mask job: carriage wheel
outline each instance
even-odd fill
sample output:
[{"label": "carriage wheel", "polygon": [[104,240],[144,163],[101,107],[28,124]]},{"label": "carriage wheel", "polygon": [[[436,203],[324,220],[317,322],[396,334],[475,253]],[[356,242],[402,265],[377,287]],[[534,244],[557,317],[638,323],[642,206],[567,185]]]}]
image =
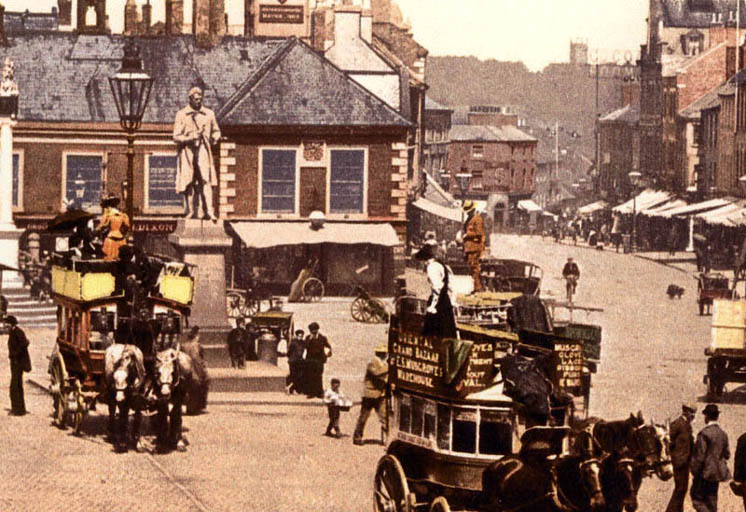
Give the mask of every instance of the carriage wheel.
[{"label": "carriage wheel", "polygon": [[446,498],[442,496],[438,496],[430,505],[429,512],[451,512],[451,509]]},{"label": "carriage wheel", "polygon": [[357,297],[351,304],[351,315],[353,319],[359,322],[367,322],[370,314],[366,305],[365,299],[361,297]]},{"label": "carriage wheel", "polygon": [[311,277],[304,282],[302,290],[303,295],[305,300],[311,302],[318,302],[323,298],[324,294],[324,286],[322,282],[318,279],[314,277]]},{"label": "carriage wheel", "polygon": [[410,493],[405,475],[401,465],[395,456],[389,455],[385,455],[380,460],[377,466],[374,483],[375,508],[376,512],[413,512],[414,495]]},{"label": "carriage wheel", "polygon": [[235,292],[231,292],[226,295],[226,303],[227,313],[229,318],[237,318],[245,316],[242,311],[245,309],[245,301],[244,297],[240,294]]},{"label": "carriage wheel", "polygon": [[257,299],[250,299],[247,301],[245,301],[245,316],[253,316],[260,312],[261,306],[261,301]]},{"label": "carriage wheel", "polygon": [[65,394],[66,380],[65,373],[59,360],[56,360],[53,365],[50,377],[51,382],[50,389],[53,401],[53,424],[63,429],[65,428]]},{"label": "carriage wheel", "polygon": [[73,385],[73,389],[72,393],[76,404],[76,410],[73,414],[72,420],[73,432],[76,436],[80,435],[83,420],[86,411],[85,406],[85,401],[82,392],[80,381],[76,379]]}]

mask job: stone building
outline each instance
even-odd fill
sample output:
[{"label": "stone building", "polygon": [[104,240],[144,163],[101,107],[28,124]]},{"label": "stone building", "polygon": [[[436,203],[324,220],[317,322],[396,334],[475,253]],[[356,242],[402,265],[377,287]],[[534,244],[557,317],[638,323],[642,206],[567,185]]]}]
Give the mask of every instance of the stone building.
[{"label": "stone building", "polygon": [[640,109],[639,104],[633,103],[601,117],[599,121],[599,187],[602,197],[611,203],[620,202],[631,194],[631,185],[628,178],[628,172],[640,170]]},{"label": "stone building", "polygon": [[449,136],[452,123],[452,118],[453,110],[444,107],[427,96],[424,121],[425,136],[423,154],[423,169],[442,183],[447,182],[441,174],[445,175],[446,162],[449,143],[450,141]]}]

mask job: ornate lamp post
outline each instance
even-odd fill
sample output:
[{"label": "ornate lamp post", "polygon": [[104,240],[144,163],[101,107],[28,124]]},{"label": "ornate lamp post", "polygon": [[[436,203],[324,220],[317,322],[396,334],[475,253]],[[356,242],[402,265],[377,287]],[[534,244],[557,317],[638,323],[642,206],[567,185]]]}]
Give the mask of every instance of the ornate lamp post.
[{"label": "ornate lamp post", "polygon": [[134,226],[134,150],[135,134],[140,127],[145,109],[152,89],[153,79],[143,70],[138,48],[133,39],[127,39],[124,48],[124,54],[121,68],[113,77],[109,77],[109,82],[116,105],[121,125],[127,135],[127,158],[128,162],[126,184],[126,212]]},{"label": "ornate lamp post", "polygon": [[455,175],[455,176],[461,190],[462,196],[464,198],[466,197],[468,190],[469,181],[471,180],[472,174],[468,172],[462,172]]},{"label": "ornate lamp post", "polygon": [[637,186],[639,182],[642,175],[639,171],[632,171],[628,173],[628,177],[632,186],[633,198],[633,216],[632,235],[632,239],[631,246],[633,253],[636,246],[637,237],[636,239],[636,217],[637,213],[636,208],[636,194]]}]

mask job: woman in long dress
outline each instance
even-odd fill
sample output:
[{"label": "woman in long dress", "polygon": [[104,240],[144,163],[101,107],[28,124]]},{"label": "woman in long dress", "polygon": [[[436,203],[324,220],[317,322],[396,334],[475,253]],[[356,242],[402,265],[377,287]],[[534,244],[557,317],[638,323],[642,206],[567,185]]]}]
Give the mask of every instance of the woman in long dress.
[{"label": "woman in long dress", "polygon": [[127,214],[120,211],[117,207],[119,203],[119,198],[115,197],[107,197],[102,202],[103,212],[99,229],[104,230],[108,228],[108,232],[104,241],[102,250],[104,254],[104,260],[109,261],[114,261],[118,259],[120,246],[126,245],[126,239],[125,234],[130,230],[130,220]]},{"label": "woman in long dress", "polygon": [[426,262],[426,271],[431,291],[427,306],[422,335],[427,336],[436,336],[444,338],[457,338],[457,332],[455,318],[453,311],[453,292],[452,288],[453,272],[437,255],[437,242],[429,239],[416,255],[417,258]]}]

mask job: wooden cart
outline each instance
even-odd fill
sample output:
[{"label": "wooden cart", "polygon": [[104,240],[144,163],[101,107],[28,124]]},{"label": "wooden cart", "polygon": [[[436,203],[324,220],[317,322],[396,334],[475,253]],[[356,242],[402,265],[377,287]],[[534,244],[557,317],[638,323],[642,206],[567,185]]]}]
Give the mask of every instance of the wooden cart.
[{"label": "wooden cart", "polygon": [[746,383],[746,345],[744,332],[746,331],[746,301],[716,300],[714,302],[714,311],[712,323],[711,345],[704,350],[707,357],[707,366],[703,381],[707,388],[707,401],[717,401],[722,398],[726,384],[731,382]]}]

